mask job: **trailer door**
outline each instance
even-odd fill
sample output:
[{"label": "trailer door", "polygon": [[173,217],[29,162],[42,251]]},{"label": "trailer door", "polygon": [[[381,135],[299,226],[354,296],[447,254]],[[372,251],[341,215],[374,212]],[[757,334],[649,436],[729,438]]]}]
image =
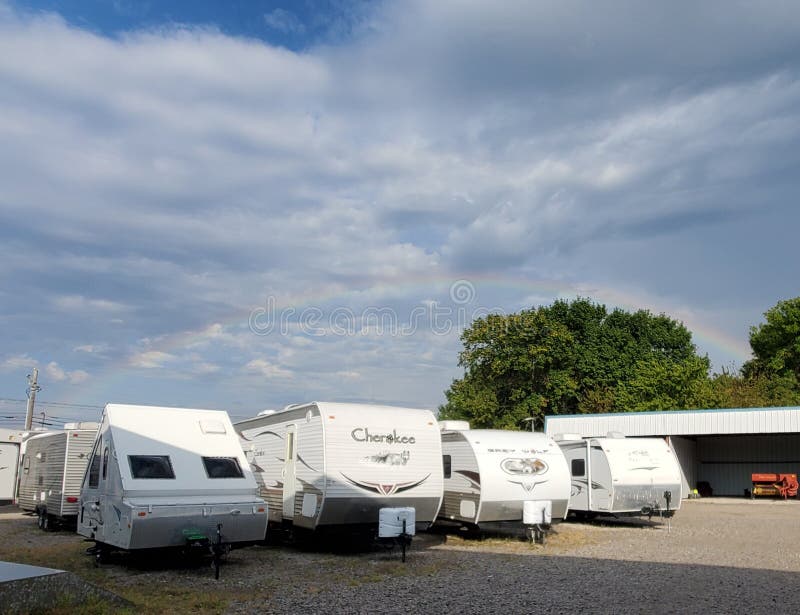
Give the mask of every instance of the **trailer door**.
[{"label": "trailer door", "polygon": [[285,458],[283,476],[283,519],[293,519],[294,515],[295,485],[296,436],[296,425],[287,425]]}]

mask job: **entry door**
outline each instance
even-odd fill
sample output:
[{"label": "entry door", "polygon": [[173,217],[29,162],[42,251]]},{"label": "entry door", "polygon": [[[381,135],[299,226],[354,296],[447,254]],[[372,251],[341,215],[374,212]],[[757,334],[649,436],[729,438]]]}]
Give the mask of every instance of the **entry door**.
[{"label": "entry door", "polygon": [[286,443],[284,473],[283,502],[283,519],[293,519],[294,515],[295,485],[296,438],[296,425],[288,425],[286,433]]}]

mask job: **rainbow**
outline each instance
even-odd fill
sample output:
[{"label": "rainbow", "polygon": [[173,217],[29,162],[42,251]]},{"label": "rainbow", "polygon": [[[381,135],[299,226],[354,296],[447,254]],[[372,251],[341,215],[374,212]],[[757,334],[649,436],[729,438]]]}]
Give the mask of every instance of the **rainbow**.
[{"label": "rainbow", "polygon": [[[318,289],[276,300],[276,310],[292,307],[297,315],[305,308],[316,306],[329,309],[335,306],[362,305],[365,295],[410,298],[420,303],[433,296],[456,292],[457,284],[473,294],[470,306],[515,311],[534,305],[546,304],[560,298],[586,297],[609,306],[630,310],[646,309],[657,314],[664,313],[683,322],[689,329],[700,352],[724,357],[728,361],[741,364],[751,356],[746,338],[735,337],[716,327],[689,307],[673,304],[666,300],[618,288],[602,287],[557,280],[540,280],[517,276],[500,276],[484,273],[463,273],[458,275],[417,276],[378,281],[363,279],[356,290],[333,286],[322,291]],[[213,343],[213,334],[234,327],[246,330],[253,309],[263,307],[263,303],[235,310],[201,328],[182,331],[157,338],[146,349],[153,357],[175,355],[199,345]],[[118,392],[129,374],[141,369],[134,361],[141,353],[132,353],[112,363],[83,387],[75,387],[81,401],[94,400],[120,401]],[[492,300],[500,294],[514,295],[513,305],[495,305]]]}]

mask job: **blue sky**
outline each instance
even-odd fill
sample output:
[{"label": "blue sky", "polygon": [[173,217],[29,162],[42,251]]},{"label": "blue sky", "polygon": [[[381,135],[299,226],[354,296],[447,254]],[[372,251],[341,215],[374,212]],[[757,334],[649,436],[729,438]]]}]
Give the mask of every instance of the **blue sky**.
[{"label": "blue sky", "polygon": [[[226,408],[237,416],[305,400],[367,400],[435,408],[458,369],[459,330],[486,310],[508,311],[587,295],[610,306],[664,312],[684,321],[718,370],[748,359],[747,332],[776,301],[798,295],[796,244],[800,117],[800,11],[794,3],[676,2],[663,7],[625,0],[594,2],[375,2],[0,2],[0,398],[24,398],[25,375],[38,365],[44,401],[96,405],[111,401]],[[44,405],[53,416],[93,416],[97,409]],[[20,402],[0,402],[0,412],[18,413]]]}]

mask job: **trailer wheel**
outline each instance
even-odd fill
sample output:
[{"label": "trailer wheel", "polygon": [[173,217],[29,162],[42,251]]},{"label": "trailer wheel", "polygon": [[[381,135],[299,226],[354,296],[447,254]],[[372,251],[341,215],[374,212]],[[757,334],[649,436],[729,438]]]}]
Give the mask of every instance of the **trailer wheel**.
[{"label": "trailer wheel", "polygon": [[99,567],[103,564],[107,562],[107,555],[106,550],[104,545],[100,543],[96,543],[94,550],[94,567]]}]

